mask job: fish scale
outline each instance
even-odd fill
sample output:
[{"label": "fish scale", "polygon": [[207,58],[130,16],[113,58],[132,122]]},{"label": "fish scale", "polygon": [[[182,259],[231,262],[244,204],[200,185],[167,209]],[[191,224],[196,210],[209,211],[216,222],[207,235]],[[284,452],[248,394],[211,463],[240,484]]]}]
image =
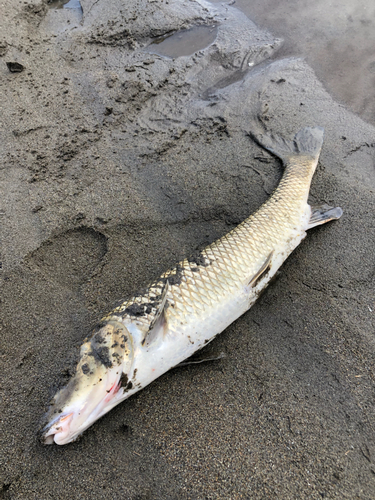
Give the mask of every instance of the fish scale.
[{"label": "fish scale", "polygon": [[285,166],[285,172],[274,194],[252,215],[231,231],[192,257],[183,260],[156,280],[145,290],[126,300],[102,319],[97,329],[81,348],[81,356],[75,374],[66,387],[56,394],[47,417],[47,424],[42,431],[42,440],[47,444],[64,444],[75,439],[88,427],[112,408],[197,351],[251,307],[286,258],[306,235],[306,230],[342,216],[342,209],[325,206],[312,210],[307,201],[311,180],[317,164],[323,138],[323,130],[318,127],[302,129],[291,142],[259,130],[251,136],[264,147],[281,158]]},{"label": "fish scale", "polygon": [[[218,297],[237,287],[239,280],[244,280],[251,277],[270,253],[274,245],[280,244],[284,237],[297,228],[301,221],[301,204],[306,202],[306,176],[292,176],[286,172],[287,182],[281,182],[273,197],[260,208],[257,213],[251,216],[236,228],[219,240],[210,245],[201,252],[201,256],[209,263],[209,267],[198,266],[198,271],[193,272],[192,268],[197,269],[197,265],[190,262],[186,259],[180,262],[179,265],[163,274],[162,279],[178,274],[177,269],[181,269],[183,283],[179,285],[172,285],[167,295],[167,299],[173,300],[176,305],[176,313],[183,314],[191,311],[191,306],[205,312],[207,307],[198,308],[202,298],[204,306],[209,306],[213,303],[217,303]],[[126,310],[133,302],[137,302],[137,296],[123,303],[118,312]],[[150,286],[150,290],[156,289],[161,282],[157,281]],[[148,315],[146,321],[152,321],[154,316]],[[275,210],[277,204],[278,218],[274,218]],[[284,200],[292,199],[293,203],[285,203]],[[311,169],[308,163],[306,169],[309,174]],[[288,218],[285,219],[284,211],[288,211]],[[146,303],[148,292],[143,297]],[[130,319],[135,317],[129,314]],[[300,170],[302,165],[297,165]]]}]

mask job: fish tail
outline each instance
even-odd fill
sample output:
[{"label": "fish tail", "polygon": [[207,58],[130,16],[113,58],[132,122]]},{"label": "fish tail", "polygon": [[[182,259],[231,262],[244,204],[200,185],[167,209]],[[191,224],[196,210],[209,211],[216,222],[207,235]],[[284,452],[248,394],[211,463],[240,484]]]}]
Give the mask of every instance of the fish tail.
[{"label": "fish tail", "polygon": [[249,134],[258,144],[282,160],[285,165],[290,162],[292,158],[303,156],[307,156],[311,158],[315,164],[317,163],[323,142],[324,129],[321,127],[306,127],[300,130],[295,136],[293,140],[287,140],[280,136],[263,131],[259,123],[256,123]]}]

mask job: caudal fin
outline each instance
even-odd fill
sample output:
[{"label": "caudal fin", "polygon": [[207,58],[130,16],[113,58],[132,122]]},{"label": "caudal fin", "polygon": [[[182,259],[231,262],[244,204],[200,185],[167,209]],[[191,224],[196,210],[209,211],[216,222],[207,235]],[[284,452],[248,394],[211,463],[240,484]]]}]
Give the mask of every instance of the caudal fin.
[{"label": "caudal fin", "polygon": [[249,134],[257,143],[281,159],[285,165],[291,157],[295,157],[300,155],[309,156],[317,161],[322,147],[323,141],[324,129],[321,127],[306,127],[300,130],[295,136],[293,140],[287,140],[280,136],[263,131],[260,124],[254,124]]}]

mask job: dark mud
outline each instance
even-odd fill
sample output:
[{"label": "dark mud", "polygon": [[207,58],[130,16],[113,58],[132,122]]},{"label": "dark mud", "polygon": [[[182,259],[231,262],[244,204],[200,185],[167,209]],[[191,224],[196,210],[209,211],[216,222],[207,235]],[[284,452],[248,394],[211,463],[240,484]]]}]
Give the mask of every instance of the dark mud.
[{"label": "dark mud", "polygon": [[[101,0],[82,0],[83,17],[72,9],[50,9],[42,2],[17,3],[5,0],[0,21],[0,126],[1,321],[0,350],[1,373],[0,498],[9,499],[155,499],[270,499],[373,499],[375,490],[374,309],[374,128],[333,101],[308,65],[297,58],[276,58],[281,42],[258,28],[233,7],[191,1]],[[311,191],[311,204],[340,205],[345,212],[341,220],[313,230],[282,268],[281,275],[254,307],[201,352],[209,358],[223,351],[227,357],[217,362],[176,368],[119,406],[85,432],[80,441],[63,447],[41,445],[36,437],[41,418],[54,391],[70,378],[80,345],[93,326],[121,297],[129,297],[183,258],[193,254],[235,226],[266,199],[282,174],[279,163],[249,138],[252,120],[260,115],[271,131],[290,137],[303,126],[325,126],[325,142]],[[185,57],[167,58],[145,51],[155,39],[196,26],[217,26],[217,36],[209,46]],[[6,65],[10,60],[24,66],[23,72],[11,73]]]}]

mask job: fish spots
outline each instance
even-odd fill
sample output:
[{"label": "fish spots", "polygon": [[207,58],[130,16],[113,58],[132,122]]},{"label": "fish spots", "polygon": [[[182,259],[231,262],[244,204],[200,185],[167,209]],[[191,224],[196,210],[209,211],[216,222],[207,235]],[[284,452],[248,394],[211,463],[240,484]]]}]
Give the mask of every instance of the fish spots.
[{"label": "fish spots", "polygon": [[99,344],[103,344],[105,342],[105,338],[103,337],[102,332],[101,332],[97,334],[93,340],[95,341],[95,343]]},{"label": "fish spots", "polygon": [[162,285],[164,290],[166,285],[175,286],[180,285],[183,279],[184,275],[184,268],[181,264],[177,264],[175,268],[171,270],[168,274],[160,278],[156,284],[156,286],[158,286]]},{"label": "fish spots", "polygon": [[130,380],[129,382],[128,376],[124,373],[123,372],[120,378],[119,385],[119,386],[124,388],[124,392],[129,390],[133,388],[133,384]]},{"label": "fish spots", "polygon": [[129,380],[127,374],[123,373],[122,374],[120,378],[120,381],[119,382],[121,387],[126,387],[127,383],[128,385]]},{"label": "fish spots", "polygon": [[129,382],[132,384],[130,388],[128,389],[136,387],[138,390],[142,388],[142,386],[140,382],[136,380],[136,377],[138,369],[136,368],[135,368],[133,373],[132,382]]},{"label": "fish spots", "polygon": [[135,316],[135,317],[144,315],[145,311],[145,309],[144,304],[140,304],[134,303],[126,307],[126,308],[123,313],[126,315]]},{"label": "fish spots", "polygon": [[[146,315],[150,315],[154,310],[158,308],[160,304],[160,300],[150,300],[149,302],[145,302],[140,304],[134,303],[126,307],[121,315],[126,316],[141,317]],[[157,298],[161,298],[160,294]]]},{"label": "fish spots", "polygon": [[180,285],[181,283],[182,278],[182,274],[176,273],[176,274],[169,276],[166,282],[168,281],[168,283],[172,286]]},{"label": "fish spots", "polygon": [[191,268],[191,270],[195,272],[199,271],[199,267],[199,266],[203,267],[207,267],[211,265],[212,261],[206,256],[201,252],[197,252],[193,254],[187,259],[190,264],[194,264],[198,267]]},{"label": "fish spots", "polygon": [[[121,308],[121,317],[135,319],[140,321],[149,320],[150,330],[163,311],[167,307],[166,300],[170,281],[175,284],[180,284],[182,275],[173,273],[175,271],[170,272],[162,277],[145,291],[143,296],[138,294]],[[183,268],[180,265],[181,273]]]},{"label": "fish spots", "polygon": [[94,335],[91,340],[91,350],[88,354],[88,356],[92,356],[96,361],[108,368],[112,367],[113,365],[110,355],[109,347],[105,344],[106,340],[105,333],[102,329]]},{"label": "fish spots", "polygon": [[135,302],[127,306],[122,312],[122,317],[130,316],[135,318],[139,318],[148,315],[152,313],[155,308],[156,310],[161,302],[152,301],[148,302],[139,304]]},{"label": "fish spots", "polygon": [[122,361],[121,356],[116,352],[115,351],[112,355],[113,359],[114,358],[118,365],[120,365]]},{"label": "fish spots", "polygon": [[126,343],[128,340],[127,336],[123,334],[121,337],[122,341],[121,345],[120,343],[120,348],[123,349],[125,349],[126,345]]},{"label": "fish spots", "polygon": [[88,364],[86,363],[84,364],[83,364],[81,368],[83,373],[86,375],[89,374],[90,370],[90,368]]},{"label": "fish spots", "polygon": [[113,365],[112,361],[110,358],[109,352],[109,348],[106,346],[97,347],[94,345],[92,345],[92,349],[88,354],[88,356],[92,356],[95,360],[101,364],[102,364],[107,368],[111,368]]}]

